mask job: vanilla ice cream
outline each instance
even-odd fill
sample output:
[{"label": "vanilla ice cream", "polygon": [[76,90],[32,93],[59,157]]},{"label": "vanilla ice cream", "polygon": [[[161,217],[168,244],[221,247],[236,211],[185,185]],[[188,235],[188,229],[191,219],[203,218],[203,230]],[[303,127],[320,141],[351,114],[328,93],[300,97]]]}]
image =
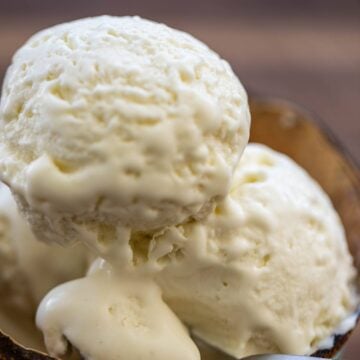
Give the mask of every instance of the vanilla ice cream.
[{"label": "vanilla ice cream", "polygon": [[235,173],[229,196],[204,220],[189,222],[180,226],[169,228],[151,242],[149,257],[164,269],[158,279],[164,294],[164,299],[180,318],[191,327],[194,333],[207,342],[236,357],[264,353],[311,354],[321,340],[329,336],[340,322],[354,310],[355,302],[353,283],[355,272],[347,247],[342,225],[328,197],[310,176],[287,157],[261,145],[249,144]]},{"label": "vanilla ice cream", "polygon": [[45,342],[50,355],[60,357],[68,351],[68,341],[77,349],[85,359],[104,359],[108,360],[129,359],[180,360],[200,360],[199,351],[191,339],[185,327],[162,300],[160,289],[151,279],[128,274],[124,276],[114,274],[111,268],[105,264],[104,266],[95,266],[87,277],[69,282],[59,286],[50,292],[43,300],[38,310],[37,317],[37,324],[44,334]]},{"label": "vanilla ice cream", "polygon": [[47,245],[36,240],[29,227],[19,213],[10,191],[5,185],[0,183],[0,297],[2,302],[29,313],[33,313],[37,305],[45,294],[55,286],[61,283],[85,275],[89,255],[81,243],[72,247],[64,248],[56,244]]},{"label": "vanilla ice cream", "polygon": [[[23,214],[40,240],[68,245],[80,239],[105,260],[98,261],[85,277],[58,286],[47,294],[38,308],[36,319],[50,354],[59,357],[66,353],[70,343],[88,360],[115,359],[200,360],[199,352],[181,321],[204,341],[236,357],[260,353],[311,354],[354,309],[356,300],[353,282],[355,276],[342,225],[328,197],[309,175],[288,158],[264,146],[252,144],[243,152],[249,137],[250,119],[246,92],[228,64],[204,44],[185,33],[136,17],[116,17],[102,16],[62,24],[39,32],[17,51],[6,74],[0,106],[0,178],[10,187]],[[38,243],[20,217],[8,190],[2,186],[0,194],[0,268],[8,284],[19,277],[20,291],[31,293],[36,302],[54,285],[84,273],[88,257],[79,245],[65,249]]]},{"label": "vanilla ice cream", "polygon": [[104,16],[71,22],[46,29],[33,36],[15,55],[4,80],[0,112],[0,175],[11,188],[36,233],[42,239],[64,243],[85,237],[104,256],[118,252],[122,262],[131,257],[131,250],[125,246],[131,231],[146,231],[180,223],[192,217],[200,218],[210,211],[213,202],[227,195],[233,171],[248,140],[250,120],[246,93],[228,64],[205,45],[188,34],[136,17],[115,17]]}]

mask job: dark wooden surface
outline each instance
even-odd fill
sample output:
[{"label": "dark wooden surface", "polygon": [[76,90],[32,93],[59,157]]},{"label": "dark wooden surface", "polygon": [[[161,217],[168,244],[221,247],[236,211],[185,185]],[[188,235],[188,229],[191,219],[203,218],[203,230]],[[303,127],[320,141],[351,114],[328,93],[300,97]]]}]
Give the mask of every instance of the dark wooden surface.
[{"label": "dark wooden surface", "polygon": [[179,1],[163,0],[142,1],[106,0],[99,1],[77,0],[0,0],[0,77],[1,79],[15,49],[21,45],[29,35],[46,26],[56,23],[80,17],[107,13],[116,15],[137,14],[186,30],[203,40],[228,60],[249,90],[270,96],[281,97],[294,101],[313,111],[329,125],[352,155],[360,163],[360,0],[308,0],[304,1],[274,0],[183,0]]},{"label": "dark wooden surface", "polygon": [[[14,51],[34,32],[49,25],[81,17],[103,14],[126,15],[138,15],[160,21],[189,32],[200,38],[229,61],[240,78],[250,92],[273,97],[281,97],[297,103],[312,111],[325,122],[356,161],[360,164],[360,0],[308,0],[304,1],[276,0],[184,0],[180,1],[162,0],[125,1],[121,0],[45,0],[0,0],[0,79],[1,79]],[[360,329],[350,342],[345,358],[349,360],[360,359]]]}]

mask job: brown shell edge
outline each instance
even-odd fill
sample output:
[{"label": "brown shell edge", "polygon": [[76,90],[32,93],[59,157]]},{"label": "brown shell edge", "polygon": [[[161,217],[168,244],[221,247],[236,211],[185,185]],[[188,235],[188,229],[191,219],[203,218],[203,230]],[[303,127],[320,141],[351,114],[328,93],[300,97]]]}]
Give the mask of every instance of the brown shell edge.
[{"label": "brown shell edge", "polygon": [[347,341],[353,331],[352,329],[351,331],[350,331],[343,335],[335,335],[334,346],[330,349],[323,350],[319,350],[310,356],[312,356],[320,358],[332,358],[336,356],[339,353],[343,346]]},{"label": "brown shell edge", "polygon": [[42,353],[29,349],[25,348],[0,331],[0,360],[56,360],[56,359]]},{"label": "brown shell edge", "polygon": [[[57,359],[36,351],[30,349],[24,348],[13,340],[8,336],[4,334],[0,331],[0,360],[57,360]],[[353,330],[352,330],[343,335],[335,335],[335,344],[331,349],[327,350],[320,350],[311,355],[312,356],[320,358],[331,358],[337,355],[350,336]]]}]

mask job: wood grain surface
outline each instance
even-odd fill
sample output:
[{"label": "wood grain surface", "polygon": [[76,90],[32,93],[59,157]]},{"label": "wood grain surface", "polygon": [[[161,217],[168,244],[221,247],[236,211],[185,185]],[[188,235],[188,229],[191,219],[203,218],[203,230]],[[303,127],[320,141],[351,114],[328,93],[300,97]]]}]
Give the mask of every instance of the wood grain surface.
[{"label": "wood grain surface", "polygon": [[[267,96],[283,98],[293,101],[313,112],[330,128],[357,163],[360,163],[360,0],[308,0],[304,1],[274,0],[263,1],[259,0],[183,0],[179,1],[163,0],[126,1],[122,0],[61,0],[0,0],[0,82],[15,50],[34,32],[49,25],[81,17],[103,14],[124,15],[138,15],[163,22],[191,33],[205,42],[229,61],[237,74],[250,92]],[[360,359],[360,329],[349,343],[344,359],[351,360]]]},{"label": "wood grain surface", "polygon": [[130,15],[138,14],[185,30],[202,39],[229,61],[249,91],[271,96],[284,98],[296,102],[314,112],[327,123],[356,160],[360,163],[360,0],[308,0],[304,1],[274,0],[263,1],[259,0],[183,0],[179,1],[163,0],[142,1],[106,0],[99,1],[79,0],[0,0],[0,81],[13,53],[33,32],[49,25],[81,17],[101,14]]}]

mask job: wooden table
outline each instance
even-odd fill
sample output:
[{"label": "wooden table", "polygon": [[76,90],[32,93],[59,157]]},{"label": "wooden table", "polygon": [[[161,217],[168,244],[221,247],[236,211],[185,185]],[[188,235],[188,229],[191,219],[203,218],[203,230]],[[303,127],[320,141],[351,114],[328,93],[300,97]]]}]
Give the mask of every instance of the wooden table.
[{"label": "wooden table", "polygon": [[[355,0],[316,0],[300,1],[278,0],[210,0],[198,1],[192,0],[172,1],[168,0],[136,1],[107,0],[99,1],[77,0],[48,1],[38,0],[0,0],[0,78],[4,72],[10,61],[12,53],[34,32],[49,25],[76,18],[107,13],[117,15],[136,14],[153,19],[190,32],[207,43],[229,61],[240,78],[250,92],[266,96],[279,97],[293,101],[316,113],[332,130],[357,162],[360,163],[360,2]],[[360,328],[358,334],[351,339],[345,359],[352,360],[360,358]]]}]

